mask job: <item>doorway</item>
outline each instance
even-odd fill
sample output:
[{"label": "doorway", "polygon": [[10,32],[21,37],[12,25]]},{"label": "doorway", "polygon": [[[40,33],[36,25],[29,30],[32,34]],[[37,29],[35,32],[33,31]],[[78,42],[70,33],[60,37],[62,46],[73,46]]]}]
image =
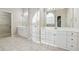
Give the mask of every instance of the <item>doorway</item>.
[{"label": "doorway", "polygon": [[11,36],[11,13],[0,11],[0,38],[3,37]]}]

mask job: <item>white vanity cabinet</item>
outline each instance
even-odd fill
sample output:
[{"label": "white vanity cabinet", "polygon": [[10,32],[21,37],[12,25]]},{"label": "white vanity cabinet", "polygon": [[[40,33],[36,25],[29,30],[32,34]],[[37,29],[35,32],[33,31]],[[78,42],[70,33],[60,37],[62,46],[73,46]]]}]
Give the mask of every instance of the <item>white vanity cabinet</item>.
[{"label": "white vanity cabinet", "polygon": [[56,32],[51,31],[47,31],[46,29],[46,42],[50,45],[54,45],[55,38]]},{"label": "white vanity cabinet", "polygon": [[67,50],[72,50],[70,51],[75,50],[75,51],[78,50],[78,33],[76,32],[67,32]]},{"label": "white vanity cabinet", "polygon": [[58,47],[66,49],[66,32],[61,31],[57,31],[55,37],[55,45]]},{"label": "white vanity cabinet", "polygon": [[60,31],[54,31],[50,29],[51,30],[48,29],[44,29],[46,30],[41,30],[41,43],[43,43],[54,46],[66,49],[66,32]]},{"label": "white vanity cabinet", "polygon": [[41,35],[40,35],[38,30],[36,29],[35,28],[32,32],[34,33],[32,33],[32,37],[33,41],[38,42],[36,43],[40,43],[41,41],[41,43],[49,45],[54,46],[68,50],[72,51],[76,51],[79,50],[79,42],[78,44],[79,40],[79,32],[76,32],[76,30],[60,30],[49,28],[45,29],[47,28],[43,28],[42,30],[41,28]]}]

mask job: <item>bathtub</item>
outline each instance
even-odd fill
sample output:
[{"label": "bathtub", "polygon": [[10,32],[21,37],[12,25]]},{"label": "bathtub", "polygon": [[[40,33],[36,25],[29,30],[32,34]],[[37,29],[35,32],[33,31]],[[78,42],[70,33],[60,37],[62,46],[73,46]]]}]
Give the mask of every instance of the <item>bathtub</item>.
[{"label": "bathtub", "polygon": [[24,26],[18,26],[17,28],[16,26],[16,31],[17,35],[21,36],[22,37],[27,38],[28,37],[28,33],[26,32],[28,32],[26,27]]}]

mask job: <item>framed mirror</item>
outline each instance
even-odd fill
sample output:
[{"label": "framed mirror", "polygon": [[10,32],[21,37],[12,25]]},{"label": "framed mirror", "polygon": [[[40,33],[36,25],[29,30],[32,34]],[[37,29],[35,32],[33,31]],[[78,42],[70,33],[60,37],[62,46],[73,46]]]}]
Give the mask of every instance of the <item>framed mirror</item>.
[{"label": "framed mirror", "polygon": [[55,21],[55,12],[54,8],[46,8],[45,11],[45,17],[46,21],[45,19],[46,22],[46,26],[49,27],[55,27],[56,26]]}]

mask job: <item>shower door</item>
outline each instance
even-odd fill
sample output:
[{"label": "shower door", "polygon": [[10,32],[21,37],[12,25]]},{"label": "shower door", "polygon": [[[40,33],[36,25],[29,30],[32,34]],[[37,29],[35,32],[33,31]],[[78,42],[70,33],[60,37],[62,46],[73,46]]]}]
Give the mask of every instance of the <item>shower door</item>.
[{"label": "shower door", "polygon": [[4,12],[0,11],[0,37],[10,36],[11,34],[11,13]]},{"label": "shower door", "polygon": [[[49,31],[45,29],[48,29],[46,28],[50,29],[50,27],[54,27],[55,25],[53,17],[54,19],[54,17],[53,13],[48,12],[50,13],[46,12],[48,13],[44,12],[47,10],[44,8],[38,8],[40,9],[36,8],[32,10],[31,14],[33,14],[32,21],[32,40],[38,43],[49,43],[49,38],[53,40],[54,43],[54,40],[52,39],[53,37],[51,33],[52,33],[52,31],[48,34],[47,32]],[[51,22],[49,22],[47,24],[47,19]],[[47,15],[49,18],[46,18],[46,14]],[[48,35],[51,34],[50,36]],[[51,18],[52,20],[50,20]],[[33,10],[34,10],[34,11],[33,12]],[[51,25],[51,23],[52,23],[52,24]]]},{"label": "shower door", "polygon": [[47,8],[43,8],[41,11],[41,27],[40,25],[41,29],[41,43],[47,44],[50,45],[54,45],[55,34],[56,32],[51,29],[54,29],[56,25],[55,20],[56,22],[55,17],[55,12],[52,7],[52,9]]},{"label": "shower door", "polygon": [[40,9],[38,8],[33,8],[32,12],[33,11],[32,15],[33,13],[32,22],[32,40],[35,42],[40,43]]}]

